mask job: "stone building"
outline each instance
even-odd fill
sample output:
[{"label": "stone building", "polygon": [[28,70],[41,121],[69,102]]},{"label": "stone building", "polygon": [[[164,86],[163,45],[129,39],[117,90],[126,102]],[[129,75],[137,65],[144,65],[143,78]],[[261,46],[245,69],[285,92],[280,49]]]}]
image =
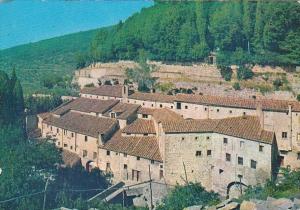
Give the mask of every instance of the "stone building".
[{"label": "stone building", "polygon": [[295,101],[281,100],[274,100],[265,98],[259,99],[249,99],[233,97],[227,97],[207,95],[186,94],[168,95],[157,93],[143,93],[137,92],[133,93],[127,92],[129,94],[120,99],[128,103],[138,104],[146,108],[168,108],[181,115],[186,119],[219,119],[244,115],[259,116],[262,122],[262,127],[266,130],[275,132],[280,154],[281,166],[290,166],[293,168],[300,168],[300,103]]},{"label": "stone building", "polygon": [[297,144],[299,125],[299,103],[286,101],[233,99],[210,96],[190,95],[182,95],[170,96],[157,93],[132,93],[124,86],[111,86],[105,85],[98,88],[86,88],[81,92],[81,97],[65,103],[50,112],[38,116],[38,125],[43,136],[54,139],[56,146],[79,156],[84,167],[88,170],[94,167],[112,174],[114,181],[123,181],[128,184],[148,181],[150,177],[154,180],[172,185],[189,181],[199,182],[208,189],[219,192],[224,195],[232,193],[232,189],[238,189],[242,191],[245,186],[262,183],[276,175],[279,150],[285,157],[284,164],[289,164],[296,168],[299,163],[297,155],[298,149]]}]

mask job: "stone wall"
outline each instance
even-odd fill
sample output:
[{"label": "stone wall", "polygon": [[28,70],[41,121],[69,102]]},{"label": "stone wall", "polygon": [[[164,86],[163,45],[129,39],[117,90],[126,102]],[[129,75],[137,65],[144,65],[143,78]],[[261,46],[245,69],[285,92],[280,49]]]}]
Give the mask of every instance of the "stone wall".
[{"label": "stone wall", "polygon": [[[272,157],[277,154],[272,154],[272,147],[271,145],[234,137],[213,133],[189,134],[167,134],[163,137],[165,142],[164,155],[165,177],[168,184],[174,184],[178,183],[182,184],[187,181],[199,182],[209,190],[213,190],[219,192],[223,195],[227,195],[227,189],[230,183],[240,181],[246,185],[253,185],[265,182],[266,179],[271,178],[272,172]],[[251,168],[251,160],[256,161],[256,169]],[[238,164],[238,157],[243,158],[243,165]],[[226,154],[230,154],[230,161],[226,161]],[[222,142],[224,138],[227,138],[227,143]],[[259,146],[263,147],[262,151],[259,151]]]}]

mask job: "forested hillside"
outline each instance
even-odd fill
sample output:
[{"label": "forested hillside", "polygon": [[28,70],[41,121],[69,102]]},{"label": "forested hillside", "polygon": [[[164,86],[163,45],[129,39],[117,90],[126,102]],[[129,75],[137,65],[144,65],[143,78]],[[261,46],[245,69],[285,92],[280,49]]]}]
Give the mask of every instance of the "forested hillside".
[{"label": "forested hillside", "polygon": [[140,50],[146,51],[148,58],[155,60],[185,62],[198,61],[202,61],[209,55],[210,51],[216,51],[219,62],[225,64],[236,63],[234,64],[254,63],[293,66],[300,64],[300,4],[295,1],[283,2],[276,2],[260,0],[256,2],[248,0],[238,0],[240,1],[222,2],[182,2],[178,3],[170,2],[158,2],[152,7],[143,10],[139,13],[134,15],[123,23],[121,22],[110,31],[101,31],[93,41],[90,55],[88,56],[87,60],[94,61],[104,61],[124,59],[137,59]]},{"label": "forested hillside", "polygon": [[63,80],[68,80],[72,78],[64,78],[68,75],[72,74],[75,69],[81,54],[87,53],[90,46],[90,42],[97,33],[97,29],[89,31],[72,34],[24,45],[0,51],[0,70],[7,72],[14,68],[16,69],[16,73],[22,83],[25,93],[40,92],[48,93],[57,92],[65,92],[61,89],[67,89],[65,88],[53,87],[57,90],[50,89],[43,84],[45,79],[49,80],[53,77],[59,77]]}]

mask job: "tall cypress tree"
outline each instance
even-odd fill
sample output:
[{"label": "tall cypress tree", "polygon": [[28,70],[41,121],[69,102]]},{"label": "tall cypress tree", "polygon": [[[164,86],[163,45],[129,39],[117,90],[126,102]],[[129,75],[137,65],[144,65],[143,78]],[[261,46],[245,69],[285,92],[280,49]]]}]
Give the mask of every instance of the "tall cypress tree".
[{"label": "tall cypress tree", "polygon": [[4,125],[10,122],[10,116],[9,116],[11,112],[10,109],[11,108],[10,101],[10,88],[8,88],[9,83],[9,79],[6,73],[2,71],[0,71],[0,126],[3,125]]},{"label": "tall cypress tree", "polygon": [[263,34],[265,21],[264,18],[264,5],[265,7],[263,0],[258,0],[256,8],[255,26],[254,31],[254,45],[255,49],[257,52],[262,51],[264,47],[263,44],[263,38],[262,40]]}]

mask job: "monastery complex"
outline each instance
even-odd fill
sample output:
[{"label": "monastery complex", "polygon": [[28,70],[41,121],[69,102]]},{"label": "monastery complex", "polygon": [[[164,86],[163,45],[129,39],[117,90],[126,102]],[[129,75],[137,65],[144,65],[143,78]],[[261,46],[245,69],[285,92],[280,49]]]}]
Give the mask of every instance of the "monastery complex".
[{"label": "monastery complex", "polygon": [[56,146],[80,158],[83,166],[88,170],[96,167],[103,171],[112,174],[114,182],[122,181],[128,184],[140,183],[149,180],[149,172],[152,180],[170,185],[181,184],[188,182],[199,182],[208,190],[213,190],[225,196],[230,194],[237,183],[241,186],[256,185],[276,176],[280,166],[295,168],[300,168],[300,103],[293,101],[262,99],[248,99],[189,94],[166,95],[158,93],[145,93],[129,91],[127,86],[119,85],[112,86],[103,85],[99,87],[82,89],[80,97],[66,102],[50,112],[38,115],[38,125],[43,137],[51,138],[55,141]]}]

